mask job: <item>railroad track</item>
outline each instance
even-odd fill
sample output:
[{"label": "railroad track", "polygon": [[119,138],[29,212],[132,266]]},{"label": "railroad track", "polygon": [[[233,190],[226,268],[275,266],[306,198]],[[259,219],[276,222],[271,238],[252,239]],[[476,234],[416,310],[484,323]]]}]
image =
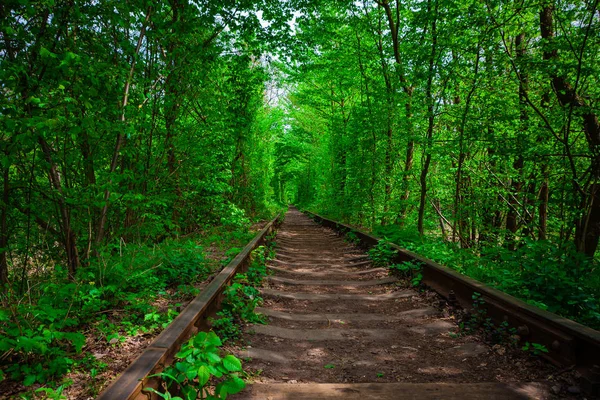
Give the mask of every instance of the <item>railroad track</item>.
[{"label": "railroad track", "polygon": [[268,325],[250,325],[244,328],[247,347],[239,349],[238,355],[246,360],[244,369],[260,372],[255,383],[239,397],[245,399],[494,399],[548,398],[548,386],[542,382],[552,372],[552,366],[542,361],[523,358],[521,367],[515,367],[515,359],[501,355],[500,348],[494,349],[472,337],[462,336],[453,317],[439,308],[440,300],[436,295],[424,296],[413,289],[402,287],[383,269],[370,266],[363,250],[350,245],[332,230],[321,226],[294,208],[290,208],[276,238],[276,257],[268,265],[273,272],[263,287],[264,307],[258,310],[269,317]]},{"label": "railroad track", "polygon": [[[259,310],[268,317],[268,325],[249,325],[244,327],[243,347],[233,349],[244,361],[244,369],[253,376],[254,384],[233,398],[269,400],[288,399],[523,399],[571,398],[564,386],[557,391],[547,376],[583,367],[583,390],[598,391],[593,365],[599,361],[600,333],[555,315],[544,312],[398,247],[395,262],[418,261],[423,265],[424,283],[436,291],[421,293],[389,276],[387,270],[372,266],[364,250],[377,243],[377,238],[315,214],[306,215],[291,206],[276,236],[276,257],[267,263],[271,273],[261,289],[265,302]],[[277,218],[268,224],[241,252],[98,399],[140,399],[157,398],[141,390],[145,387],[157,387],[159,383],[147,376],[157,373],[170,363],[180,344],[199,330],[208,330],[207,318],[218,309],[222,291],[236,273],[244,271],[250,253],[276,225]],[[551,361],[572,367],[559,369],[542,360],[505,352],[505,347],[491,347],[474,336],[462,335],[448,306],[460,305],[469,309],[471,296],[474,291],[481,293],[491,317],[517,325],[525,339],[549,344]],[[346,243],[340,234],[352,230],[360,240],[361,248]]]}]

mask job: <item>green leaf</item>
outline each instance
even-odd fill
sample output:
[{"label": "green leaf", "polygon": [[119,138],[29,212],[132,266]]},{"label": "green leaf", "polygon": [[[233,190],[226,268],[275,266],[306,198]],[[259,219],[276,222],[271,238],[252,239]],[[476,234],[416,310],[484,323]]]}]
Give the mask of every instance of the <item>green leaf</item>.
[{"label": "green leaf", "polygon": [[242,368],[240,360],[235,357],[236,356],[230,355],[228,355],[223,358],[223,366],[229,371],[234,372],[241,371]]},{"label": "green leaf", "polygon": [[227,393],[230,394],[235,394],[240,392],[244,389],[246,385],[244,381],[238,377],[233,377],[233,378],[224,382],[224,385],[227,389]]},{"label": "green leaf", "polygon": [[44,47],[43,46],[40,50],[40,56],[43,58],[57,58],[57,54],[53,53]]},{"label": "green leaf", "polygon": [[195,368],[191,368],[186,371],[185,370],[185,374],[188,380],[192,380],[196,378],[197,376],[197,371]]},{"label": "green leaf", "polygon": [[85,336],[83,334],[76,332],[68,332],[64,333],[64,338],[70,341],[75,348],[75,349],[78,354],[82,352],[82,349],[85,344],[86,340]]},{"label": "green leaf", "polygon": [[179,352],[175,355],[176,358],[185,359],[186,357],[192,353],[193,349],[189,348],[185,350],[183,350]]},{"label": "green leaf", "polygon": [[48,347],[43,343],[43,338],[39,336],[32,338],[26,337],[21,335],[17,340],[16,349],[20,349],[26,352],[29,352],[35,349],[40,350],[43,354]]},{"label": "green leaf", "polygon": [[164,399],[172,399],[168,393],[166,394],[164,394],[160,392],[153,388],[148,388],[150,387],[142,389],[145,391],[151,392],[155,394]]},{"label": "green leaf", "polygon": [[16,341],[13,339],[7,338],[9,337],[0,336],[0,352],[3,352],[11,350],[15,345]]},{"label": "green leaf", "polygon": [[214,364],[217,364],[221,362],[221,358],[218,354],[211,352],[205,354],[207,360]]},{"label": "green leaf", "polygon": [[226,399],[227,397],[228,391],[227,393],[227,388],[223,382],[216,387],[215,393],[218,393],[218,399]]},{"label": "green leaf", "polygon": [[185,400],[196,400],[198,396],[198,390],[194,387],[196,386],[184,386],[180,388],[183,396],[184,396]]},{"label": "green leaf", "polygon": [[203,365],[198,368],[198,379],[200,386],[205,386],[209,380],[211,375],[211,374],[208,367]]},{"label": "green leaf", "polygon": [[211,374],[217,378],[221,378],[223,375],[223,373],[218,369],[214,366],[213,365],[209,365],[208,368]]},{"label": "green leaf", "polygon": [[197,336],[193,339],[193,343],[195,347],[202,347],[204,344],[206,340],[207,336],[206,332],[201,332],[197,334]]},{"label": "green leaf", "polygon": [[27,375],[24,380],[23,383],[24,386],[30,386],[36,382],[36,375]]},{"label": "green leaf", "polygon": [[57,56],[57,55],[51,52],[51,51],[44,47],[43,46],[40,50],[40,56],[42,56],[42,58],[56,58]]},{"label": "green leaf", "polygon": [[215,332],[211,331],[212,332],[209,332],[207,336],[206,341],[211,344],[218,347],[222,346],[222,342]]}]

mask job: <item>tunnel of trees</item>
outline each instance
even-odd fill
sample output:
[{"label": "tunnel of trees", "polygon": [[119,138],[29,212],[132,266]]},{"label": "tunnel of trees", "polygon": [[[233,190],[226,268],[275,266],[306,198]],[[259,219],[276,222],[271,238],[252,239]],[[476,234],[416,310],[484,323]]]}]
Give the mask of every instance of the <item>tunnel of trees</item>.
[{"label": "tunnel of trees", "polygon": [[[56,382],[82,360],[64,355],[85,345],[87,329],[109,340],[137,333],[137,326],[151,331],[164,313],[150,304],[190,276],[208,276],[207,251],[215,241],[244,245],[253,222],[268,219],[291,203],[370,231],[538,306],[596,328],[600,327],[600,275],[595,257],[600,236],[600,20],[598,1],[405,0],[345,1],[303,0],[217,1],[11,0],[0,3],[0,356],[0,378],[30,384]],[[141,319],[109,314],[114,308],[141,314]]]}]

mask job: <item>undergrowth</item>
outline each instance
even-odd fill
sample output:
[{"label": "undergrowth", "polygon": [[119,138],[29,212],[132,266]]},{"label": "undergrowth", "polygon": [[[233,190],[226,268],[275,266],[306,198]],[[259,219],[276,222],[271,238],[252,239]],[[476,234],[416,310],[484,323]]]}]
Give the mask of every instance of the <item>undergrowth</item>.
[{"label": "undergrowth", "polygon": [[[495,323],[492,318],[488,316],[486,304],[480,293],[474,292],[472,296],[473,303],[473,307],[470,312],[465,314],[465,318],[459,323],[460,333],[453,336],[468,335],[478,333],[488,342],[494,345],[500,345],[514,349],[518,348],[521,339],[516,328],[510,326],[507,321],[502,321],[499,325]],[[545,346],[539,343],[535,343],[525,342],[520,349],[534,356],[538,356],[550,352]]]},{"label": "undergrowth", "polygon": [[391,246],[389,241],[385,239],[379,241],[377,245],[371,248],[368,252],[369,257],[375,267],[387,267],[390,265],[397,253]]},{"label": "undergrowth", "polygon": [[175,362],[160,373],[152,376],[161,377],[164,393],[149,387],[144,390],[151,392],[164,399],[226,399],[228,395],[236,394],[245,388],[245,381],[238,376],[242,373],[242,365],[240,360],[231,354],[224,355],[221,349],[222,341],[213,331],[207,333],[202,331],[182,345],[181,349],[175,356]]},{"label": "undergrowth", "polygon": [[272,244],[272,238],[267,238],[266,243],[267,246],[260,246],[252,251],[247,272],[244,274],[236,274],[231,285],[224,289],[224,299],[221,305],[221,310],[217,312],[218,319],[210,319],[212,327],[217,333],[223,341],[236,340],[241,336],[241,323],[267,323],[264,316],[255,312],[255,308],[261,305],[263,300],[260,296],[260,292],[256,287],[260,286],[263,279],[267,276],[266,259],[272,255],[269,245]]},{"label": "undergrowth", "polygon": [[374,233],[379,236],[384,236],[391,242],[456,270],[461,273],[471,277],[543,309],[569,318],[596,329],[600,329],[600,275],[597,264],[578,252],[570,244],[560,245],[549,240],[539,241],[524,239],[514,251],[500,246],[489,246],[467,249],[460,248],[457,244],[426,237],[420,237],[395,226],[386,226],[375,229]]},{"label": "undergrowth", "polygon": [[386,239],[384,239],[379,241],[377,245],[371,248],[368,252],[368,254],[374,266],[388,268],[390,273],[410,282],[410,285],[415,286],[419,286],[423,277],[422,272],[422,267],[421,263],[417,261],[407,262],[403,262],[399,264],[392,264],[398,252],[392,247],[390,242]]},{"label": "undergrowth", "polygon": [[[8,379],[33,388],[46,385],[41,392],[33,390],[23,398],[34,398],[40,395],[51,396],[50,392],[62,392],[69,383],[63,379],[64,375],[75,370],[83,371],[93,377],[107,365],[91,355],[86,347],[87,340],[104,342],[106,346],[120,346],[128,337],[163,329],[177,316],[181,302],[192,298],[199,293],[194,284],[205,280],[212,272],[232,259],[254,234],[245,229],[229,230],[216,228],[193,241],[169,239],[154,245],[118,245],[106,247],[91,263],[79,269],[74,280],[67,280],[66,269],[59,265],[45,275],[32,277],[28,282],[28,289],[22,294],[18,286],[8,287],[0,296],[0,381]],[[226,258],[220,262],[209,259],[205,250],[210,247],[214,251],[225,253]],[[169,307],[157,305],[159,299]],[[233,245],[240,247],[224,252]]]}]

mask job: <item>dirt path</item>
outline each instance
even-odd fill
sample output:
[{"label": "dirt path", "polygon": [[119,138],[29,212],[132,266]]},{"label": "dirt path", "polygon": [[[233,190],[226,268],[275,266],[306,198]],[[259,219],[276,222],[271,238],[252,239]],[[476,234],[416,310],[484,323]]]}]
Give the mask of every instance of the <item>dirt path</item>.
[{"label": "dirt path", "polygon": [[237,354],[245,360],[245,369],[255,374],[255,383],[239,398],[254,399],[413,399],[487,399],[548,398],[545,384],[530,383],[544,380],[551,372],[544,362],[526,357],[519,359],[491,348],[475,338],[458,335],[458,328],[454,318],[440,308],[437,296],[419,294],[416,290],[403,287],[383,269],[371,266],[364,252],[348,244],[333,232],[321,227],[292,207],[277,235],[277,257],[268,264],[274,273],[267,281],[262,290],[265,302],[261,312],[268,316],[269,324],[245,326],[244,346]]}]

